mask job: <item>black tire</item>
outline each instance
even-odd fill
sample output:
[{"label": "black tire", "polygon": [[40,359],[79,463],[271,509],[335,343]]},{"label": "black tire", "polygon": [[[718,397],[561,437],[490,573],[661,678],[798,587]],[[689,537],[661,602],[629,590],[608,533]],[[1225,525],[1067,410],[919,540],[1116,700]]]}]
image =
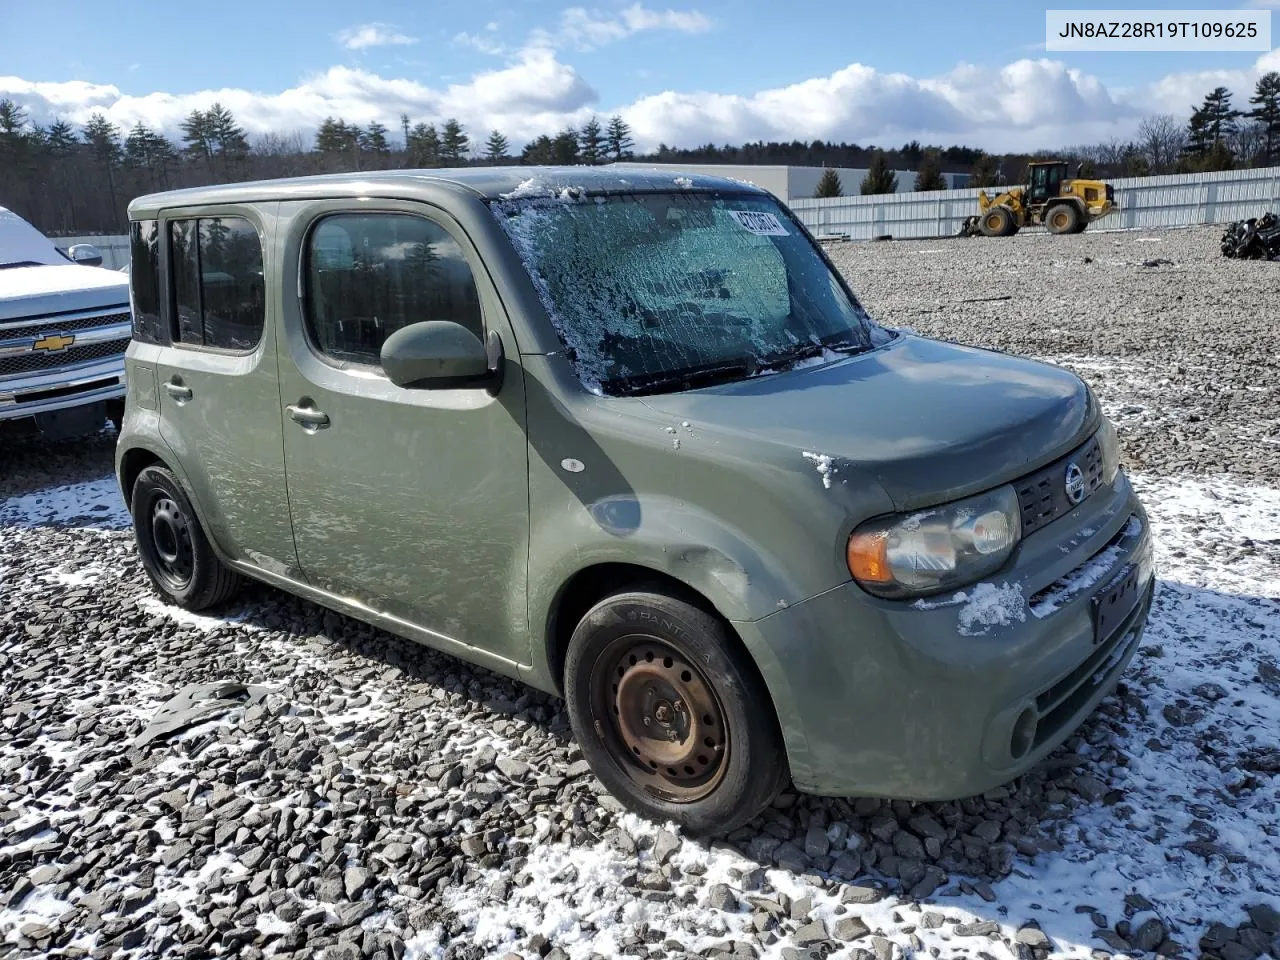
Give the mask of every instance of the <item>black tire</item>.
[{"label": "black tire", "polygon": [[573,731],[593,772],[619,801],[638,813],[658,821],[673,820],[693,832],[723,834],[745,824],[767,807],[789,779],[784,746],[769,695],[756,671],[719,619],[682,600],[662,592],[637,591],[616,594],[597,603],[581,620],[570,639],[565,670],[565,690]]},{"label": "black tire", "polygon": [[1016,223],[1011,209],[1003,204],[988,208],[979,218],[979,228],[982,234],[989,237],[1008,236],[1016,229]]},{"label": "black tire", "polygon": [[1066,203],[1058,203],[1048,209],[1044,217],[1044,223],[1047,230],[1051,233],[1060,235],[1078,232],[1082,218],[1079,210],[1075,205]]},{"label": "black tire", "polygon": [[164,467],[154,465],[143,468],[134,483],[130,506],[139,554],[145,570],[159,593],[169,602],[189,610],[198,611],[225,603],[241,585],[241,578],[222,564],[212,549],[187,496],[174,475]]}]

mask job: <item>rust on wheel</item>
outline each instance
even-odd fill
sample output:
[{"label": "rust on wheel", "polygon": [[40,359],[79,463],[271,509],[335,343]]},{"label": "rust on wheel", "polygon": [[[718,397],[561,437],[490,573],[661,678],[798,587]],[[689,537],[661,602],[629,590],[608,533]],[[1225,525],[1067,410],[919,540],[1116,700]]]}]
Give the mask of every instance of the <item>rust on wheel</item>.
[{"label": "rust on wheel", "polygon": [[730,741],[719,699],[701,671],[672,646],[655,638],[631,636],[617,639],[594,664],[591,680],[592,710],[597,730],[627,775],[658,797],[675,802],[694,802],[712,793],[724,775]]}]

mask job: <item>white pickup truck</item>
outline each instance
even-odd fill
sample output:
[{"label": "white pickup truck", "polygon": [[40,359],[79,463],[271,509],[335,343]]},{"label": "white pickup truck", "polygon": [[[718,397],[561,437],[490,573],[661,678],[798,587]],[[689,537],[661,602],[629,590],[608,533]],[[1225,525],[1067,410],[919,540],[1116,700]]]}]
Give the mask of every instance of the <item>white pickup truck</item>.
[{"label": "white pickup truck", "polygon": [[119,425],[125,390],[124,355],[132,334],[128,274],[101,268],[102,255],[88,244],[72,246],[65,255],[53,242],[16,214],[0,206],[0,421],[25,420],[50,437],[74,436],[96,431],[109,419]]}]

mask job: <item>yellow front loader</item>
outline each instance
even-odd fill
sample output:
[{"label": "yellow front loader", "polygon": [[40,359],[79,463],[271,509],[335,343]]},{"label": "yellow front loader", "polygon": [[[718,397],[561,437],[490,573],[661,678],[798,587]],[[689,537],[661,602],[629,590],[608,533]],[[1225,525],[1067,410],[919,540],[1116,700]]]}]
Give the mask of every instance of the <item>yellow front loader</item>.
[{"label": "yellow front loader", "polygon": [[1013,187],[991,197],[984,191],[979,193],[979,216],[967,218],[960,235],[1010,236],[1026,225],[1043,225],[1051,234],[1082,233],[1089,224],[1111,212],[1114,206],[1114,191],[1112,186],[1102,181],[1067,177],[1068,164],[1064,161],[1029,163],[1029,185]]}]

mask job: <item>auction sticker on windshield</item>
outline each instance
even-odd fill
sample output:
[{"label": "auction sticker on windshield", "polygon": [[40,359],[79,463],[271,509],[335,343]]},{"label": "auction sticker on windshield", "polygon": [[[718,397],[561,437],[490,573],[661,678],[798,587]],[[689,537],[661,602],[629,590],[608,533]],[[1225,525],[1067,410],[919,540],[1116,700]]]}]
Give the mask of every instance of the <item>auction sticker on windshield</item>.
[{"label": "auction sticker on windshield", "polygon": [[774,214],[766,212],[734,210],[729,210],[728,213],[745,229],[754,234],[764,236],[788,236],[789,234]]}]

